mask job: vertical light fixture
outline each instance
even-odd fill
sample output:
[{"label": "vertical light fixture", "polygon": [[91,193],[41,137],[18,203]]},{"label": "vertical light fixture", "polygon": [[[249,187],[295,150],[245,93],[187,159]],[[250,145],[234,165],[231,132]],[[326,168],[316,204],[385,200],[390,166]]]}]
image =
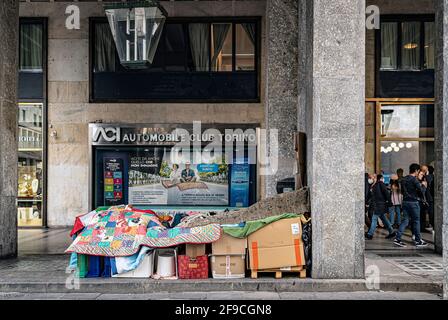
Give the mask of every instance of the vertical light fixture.
[{"label": "vertical light fixture", "polygon": [[135,1],[106,4],[104,6],[105,11],[111,30],[112,35],[117,49],[121,64],[127,68],[136,69],[147,68],[153,61],[158,45],[166,18],[168,14],[157,0],[142,0],[140,1]]}]

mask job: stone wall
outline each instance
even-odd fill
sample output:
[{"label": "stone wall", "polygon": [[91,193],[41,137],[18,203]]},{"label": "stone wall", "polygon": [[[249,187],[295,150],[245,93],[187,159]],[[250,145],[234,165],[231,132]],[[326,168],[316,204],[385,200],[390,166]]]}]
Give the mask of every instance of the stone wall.
[{"label": "stone wall", "polygon": [[440,0],[436,2],[437,7],[436,14],[436,42],[437,46],[436,51],[436,68],[435,89],[436,97],[435,120],[435,150],[436,154],[435,171],[435,205],[434,209],[435,227],[435,243],[436,251],[443,254],[445,275],[444,288],[444,297],[448,300],[448,173],[447,169],[448,163],[448,94],[447,86],[448,80],[448,51],[447,47],[448,41],[448,22],[446,18],[448,13],[448,0]]},{"label": "stone wall", "polygon": [[17,161],[18,157],[17,146],[17,75],[16,69],[18,65],[17,51],[18,45],[18,0],[4,0],[0,2],[0,258],[17,255],[17,210],[16,206],[17,186]]},{"label": "stone wall", "polygon": [[[65,25],[65,9],[68,3],[33,3],[25,2],[20,4],[20,17],[48,17],[48,121],[52,131],[57,131],[57,137],[48,139],[48,226],[71,225],[75,216],[89,210],[89,168],[88,123],[98,120],[105,122],[134,123],[190,123],[194,120],[200,120],[206,123],[258,123],[264,128],[264,67],[261,71],[261,103],[219,104],[208,103],[194,104],[164,104],[160,103],[142,104],[109,104],[89,103],[89,33],[89,17],[105,16],[101,3],[87,2],[75,3],[80,7],[81,19],[81,30],[66,30]],[[265,1],[190,1],[168,2],[162,1],[163,5],[171,17],[180,16],[265,16]],[[265,64],[264,51],[262,51],[262,65]],[[264,44],[264,30],[261,37]]]},{"label": "stone wall", "polygon": [[278,169],[276,173],[265,177],[266,181],[266,196],[272,196],[276,194],[276,185],[278,181],[287,178],[294,177],[294,167],[295,153],[293,139],[293,135],[297,128],[297,107],[298,85],[297,79],[298,55],[298,40],[297,35],[298,23],[297,0],[268,0],[266,16],[267,26],[267,50],[266,57],[267,61],[266,76],[266,129],[271,130],[278,130]]},{"label": "stone wall", "polygon": [[[298,108],[305,108],[308,114],[308,137],[310,153],[308,158],[313,235],[313,278],[364,278],[364,219],[362,214],[364,206],[364,193],[365,89],[364,85],[365,73],[365,0],[303,1],[299,3],[299,19],[303,28],[299,28],[299,43],[309,43],[309,48],[300,54],[299,80],[307,87],[302,89],[300,101],[306,104]],[[340,179],[349,173],[350,179]]]}]

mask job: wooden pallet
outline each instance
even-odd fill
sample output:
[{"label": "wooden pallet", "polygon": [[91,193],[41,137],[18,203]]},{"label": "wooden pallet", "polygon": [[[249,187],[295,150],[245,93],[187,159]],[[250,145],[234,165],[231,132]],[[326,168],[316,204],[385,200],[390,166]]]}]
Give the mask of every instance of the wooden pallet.
[{"label": "wooden pallet", "polygon": [[299,278],[306,278],[306,269],[298,270],[292,270],[288,271],[282,270],[269,269],[265,270],[251,270],[251,278],[253,279],[257,279],[258,277],[258,273],[275,273],[275,277],[276,279],[280,279],[282,278],[284,273],[295,274],[297,274]]}]

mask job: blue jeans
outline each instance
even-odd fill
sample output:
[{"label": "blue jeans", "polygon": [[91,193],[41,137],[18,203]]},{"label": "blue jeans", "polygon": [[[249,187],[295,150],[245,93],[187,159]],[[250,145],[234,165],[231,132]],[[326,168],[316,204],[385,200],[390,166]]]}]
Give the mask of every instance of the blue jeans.
[{"label": "blue jeans", "polygon": [[412,232],[415,237],[415,241],[417,242],[421,241],[420,226],[420,206],[418,202],[414,202],[404,201],[402,206],[403,212],[402,216],[402,220],[397,233],[396,240],[400,240],[410,220],[411,224]]},{"label": "blue jeans", "polygon": [[392,228],[391,224],[387,218],[385,213],[383,213],[379,215],[375,213],[374,213],[372,217],[371,225],[369,230],[368,233],[368,234],[371,238],[375,232],[378,222],[378,218],[380,218],[383,222],[385,226],[388,230],[390,234],[394,232],[393,228]]},{"label": "blue jeans", "polygon": [[389,207],[389,214],[390,222],[393,226],[395,223],[395,215],[396,213],[397,221],[396,219],[397,224],[400,224],[401,220],[401,205],[395,205],[391,207]]}]

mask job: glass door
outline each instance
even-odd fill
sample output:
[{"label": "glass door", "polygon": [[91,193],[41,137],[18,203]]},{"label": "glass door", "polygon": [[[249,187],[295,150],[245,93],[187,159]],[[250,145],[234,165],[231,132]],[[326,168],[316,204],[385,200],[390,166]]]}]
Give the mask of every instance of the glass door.
[{"label": "glass door", "polygon": [[396,173],[398,169],[403,169],[406,176],[410,164],[415,163],[429,165],[433,166],[435,158],[434,139],[434,104],[431,102],[397,102],[391,103],[381,102],[377,111],[377,154],[379,158],[377,162],[377,172],[383,173],[386,177]]},{"label": "glass door", "polygon": [[39,227],[44,225],[43,212],[44,186],[44,137],[43,132],[44,112],[42,103],[19,103],[19,122],[18,145],[18,223],[18,227]]}]

